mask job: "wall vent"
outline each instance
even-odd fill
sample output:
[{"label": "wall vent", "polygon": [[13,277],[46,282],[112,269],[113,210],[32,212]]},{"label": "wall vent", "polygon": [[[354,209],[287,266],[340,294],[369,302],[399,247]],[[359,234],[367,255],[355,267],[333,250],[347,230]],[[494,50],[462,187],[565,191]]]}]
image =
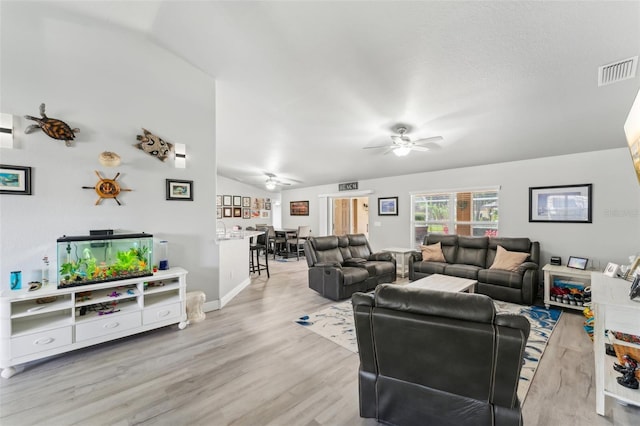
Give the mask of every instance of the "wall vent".
[{"label": "wall vent", "polygon": [[636,74],[638,60],[638,56],[626,59],[602,66],[598,68],[598,86],[602,86],[607,85],[628,79],[634,78]]}]

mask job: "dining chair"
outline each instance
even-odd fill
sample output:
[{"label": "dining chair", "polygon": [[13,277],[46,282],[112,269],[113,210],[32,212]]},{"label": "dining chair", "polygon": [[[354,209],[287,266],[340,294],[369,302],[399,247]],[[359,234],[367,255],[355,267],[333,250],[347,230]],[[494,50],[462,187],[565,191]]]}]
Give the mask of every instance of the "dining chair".
[{"label": "dining chair", "polygon": [[295,245],[296,251],[296,257],[299,262],[300,253],[304,251],[304,244],[307,239],[311,236],[311,230],[309,226],[299,226],[295,236],[290,237],[286,241],[287,248],[289,249],[289,253],[291,252],[290,247]]}]

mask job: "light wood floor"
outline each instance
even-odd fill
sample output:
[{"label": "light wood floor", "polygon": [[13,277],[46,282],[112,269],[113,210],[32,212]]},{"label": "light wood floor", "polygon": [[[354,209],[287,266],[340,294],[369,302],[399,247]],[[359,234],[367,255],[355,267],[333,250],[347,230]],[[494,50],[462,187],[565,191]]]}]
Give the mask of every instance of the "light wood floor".
[{"label": "light wood floor", "polygon": [[[205,321],[192,325],[181,331],[174,326],[31,363],[11,379],[0,379],[0,421],[1,425],[131,425],[376,425],[375,421],[359,418],[357,383],[358,356],[292,322],[299,316],[316,311],[333,303],[308,288],[306,262],[302,259],[298,262],[271,262],[272,275],[268,281],[264,274],[220,311],[209,312]],[[640,425],[640,410],[610,402],[607,419],[595,413],[592,345],[582,328],[582,316],[568,311],[562,318],[551,338],[523,408],[525,425],[530,426]]]}]

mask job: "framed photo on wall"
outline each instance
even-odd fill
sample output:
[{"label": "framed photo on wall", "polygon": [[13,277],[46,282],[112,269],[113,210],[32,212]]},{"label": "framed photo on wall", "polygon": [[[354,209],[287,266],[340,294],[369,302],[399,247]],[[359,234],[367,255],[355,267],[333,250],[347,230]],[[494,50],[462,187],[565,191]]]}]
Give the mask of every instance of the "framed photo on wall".
[{"label": "framed photo on wall", "polygon": [[308,216],[309,214],[309,201],[293,201],[291,202],[290,203],[290,215],[293,216]]},{"label": "framed photo on wall", "polygon": [[232,196],[228,195],[223,195],[223,206],[231,206],[232,204]]},{"label": "framed photo on wall", "polygon": [[234,207],[233,210],[233,217],[242,217],[242,208],[240,207]]},{"label": "framed photo on wall", "polygon": [[223,215],[222,217],[222,208],[218,207],[217,210],[217,219],[222,219]]},{"label": "framed photo on wall", "polygon": [[232,208],[230,207],[223,207],[223,217],[232,217]]},{"label": "framed photo on wall", "polygon": [[220,195],[216,195],[216,206],[222,206],[222,196]]},{"label": "framed photo on wall", "polygon": [[592,223],[592,184],[581,184],[577,185],[570,185],[539,187],[529,187],[529,222],[549,222],[572,223]]},{"label": "framed photo on wall", "polygon": [[27,167],[6,165],[0,165],[0,194],[30,195],[32,194],[31,183],[31,167]]},{"label": "framed photo on wall", "polygon": [[193,181],[189,180],[182,180],[166,179],[166,200],[193,201]]},{"label": "framed photo on wall", "polygon": [[378,198],[378,216],[398,216],[398,197],[384,197],[382,198]]},{"label": "framed photo on wall", "polygon": [[249,208],[243,208],[242,211],[242,215],[243,219],[251,219],[251,209]]},{"label": "framed photo on wall", "polygon": [[233,196],[233,206],[236,207],[241,207],[242,205],[241,196]]},{"label": "framed photo on wall", "polygon": [[251,197],[242,197],[242,207],[247,208],[251,207]]}]

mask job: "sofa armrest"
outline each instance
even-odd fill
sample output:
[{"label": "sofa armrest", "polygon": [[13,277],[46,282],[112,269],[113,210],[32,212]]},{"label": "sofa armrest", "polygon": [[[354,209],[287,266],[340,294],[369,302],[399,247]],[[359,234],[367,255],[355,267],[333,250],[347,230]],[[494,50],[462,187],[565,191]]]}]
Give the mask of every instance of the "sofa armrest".
[{"label": "sofa armrest", "polygon": [[342,265],[340,263],[336,262],[323,262],[319,263],[317,263],[313,266],[315,267],[324,268],[335,268],[342,269]]},{"label": "sofa armrest", "polygon": [[413,251],[409,257],[409,261],[412,262],[418,262],[423,260],[422,257],[422,252],[416,251],[414,253]]},{"label": "sofa armrest", "polygon": [[524,262],[518,267],[518,271],[520,274],[524,274],[527,270],[536,270],[539,268],[538,264],[531,262]]},{"label": "sofa armrest", "polygon": [[377,252],[370,255],[367,260],[374,261],[394,261],[394,259],[393,255],[389,252]]},{"label": "sofa armrest", "polygon": [[352,258],[348,259],[343,262],[343,266],[356,267],[364,267],[367,260],[362,258]]}]

